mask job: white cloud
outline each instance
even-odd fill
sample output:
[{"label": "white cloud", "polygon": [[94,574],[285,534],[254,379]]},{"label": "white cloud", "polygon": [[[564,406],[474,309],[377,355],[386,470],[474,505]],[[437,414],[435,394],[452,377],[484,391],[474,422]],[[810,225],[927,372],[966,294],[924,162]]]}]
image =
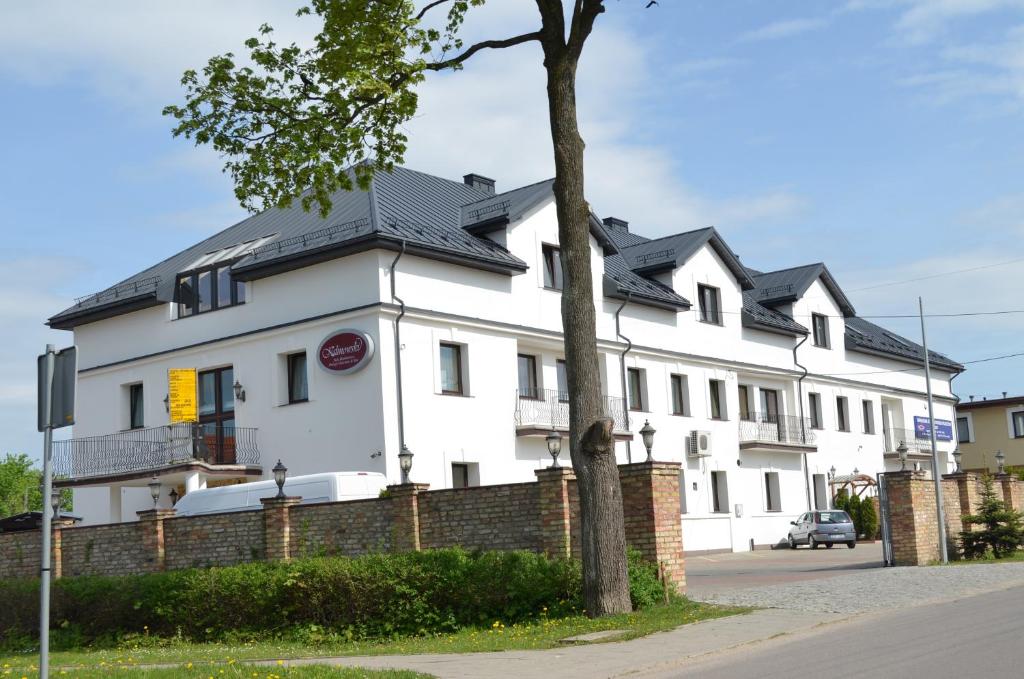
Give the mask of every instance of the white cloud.
[{"label": "white cloud", "polygon": [[828,20],[817,18],[801,18],[773,22],[759,28],[743,33],[737,38],[737,42],[751,42],[779,40],[822,29],[828,25]]}]

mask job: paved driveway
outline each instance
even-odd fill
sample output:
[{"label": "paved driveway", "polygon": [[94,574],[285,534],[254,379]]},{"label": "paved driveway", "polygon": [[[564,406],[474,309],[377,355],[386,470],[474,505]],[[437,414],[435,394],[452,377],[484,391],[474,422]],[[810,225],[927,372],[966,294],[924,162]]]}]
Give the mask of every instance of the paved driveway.
[{"label": "paved driveway", "polygon": [[688,593],[704,598],[711,593],[719,591],[826,578],[857,570],[882,567],[881,542],[871,543],[862,543],[852,550],[843,545],[838,545],[832,549],[821,548],[814,550],[804,547],[793,550],[786,548],[782,549],[700,556],[687,556],[685,564]]}]

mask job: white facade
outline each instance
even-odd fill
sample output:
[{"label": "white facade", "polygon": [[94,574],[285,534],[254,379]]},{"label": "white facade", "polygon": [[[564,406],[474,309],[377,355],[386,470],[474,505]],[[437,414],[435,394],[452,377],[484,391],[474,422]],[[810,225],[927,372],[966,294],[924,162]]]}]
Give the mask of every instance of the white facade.
[{"label": "white facade", "polygon": [[[790,522],[824,491],[829,472],[874,474],[898,467],[884,429],[912,429],[914,415],[927,416],[924,377],[905,360],[846,349],[843,312],[819,280],[785,311],[806,328],[812,312],[828,315],[831,348],[816,347],[808,337],[795,354],[808,375],[794,364],[794,347],[805,338],[742,326],[743,288],[711,246],[706,244],[662,280],[694,304],[693,310],[672,311],[630,302],[621,311],[621,333],[633,342],[624,365],[641,370],[642,410],[629,412],[630,430],[636,433],[646,420],[655,428],[654,459],[683,462],[683,542],[686,550],[743,550],[784,540]],[[280,458],[292,475],[331,471],[374,471],[398,483],[399,419],[394,331],[400,307],[392,300],[390,273],[396,252],[371,250],[246,283],[246,304],[179,319],[175,304],[169,303],[77,326],[73,332],[80,352],[79,411],[74,437],[105,435],[129,428],[128,385],[143,384],[145,428],[167,424],[167,369],[231,367],[247,398],[235,403],[235,425],[257,428],[263,479]],[[542,246],[558,243],[554,203],[548,198],[492,236],[530,267],[523,275],[507,276],[405,253],[398,262],[394,289],[407,307],[400,325],[405,442],[415,454],[411,478],[438,488],[452,487],[455,472],[475,485],[534,480],[534,470],[550,464],[543,435],[516,425],[519,391],[517,355],[536,356],[538,390],[558,390],[556,360],[562,357],[560,291],[544,288]],[[814,429],[815,446],[741,446],[740,384],[748,388],[749,412],[762,411],[762,390],[775,391],[779,415],[794,417],[810,412],[808,393],[818,394],[821,429]],[[152,506],[144,477],[75,489],[75,510],[90,523],[134,519],[134,511]],[[623,398],[619,358],[627,344],[615,335],[615,314],[623,301],[603,296],[603,248],[591,239],[602,383],[608,396]],[[340,328],[358,329],[374,339],[376,355],[361,371],[336,376],[318,368],[314,356],[322,339]],[[460,345],[464,395],[441,394],[440,343]],[[309,401],[288,404],[287,355],[306,351]],[[701,323],[697,309],[698,283],[720,290],[723,324]],[[954,420],[949,371],[933,373],[936,419]],[[693,431],[711,432],[711,455],[688,457],[688,439]],[[673,414],[671,375],[686,376],[686,414]],[[723,419],[712,419],[709,380],[722,381]],[[194,489],[205,484],[209,474],[194,472],[165,481]],[[846,398],[848,431],[838,431],[837,397]],[[638,435],[630,446],[634,462],[646,457]],[[939,443],[945,473],[954,443]],[[618,442],[617,458],[627,462],[627,442]],[[719,490],[717,506],[712,495],[713,473]],[[873,421],[864,426],[864,401]]]}]

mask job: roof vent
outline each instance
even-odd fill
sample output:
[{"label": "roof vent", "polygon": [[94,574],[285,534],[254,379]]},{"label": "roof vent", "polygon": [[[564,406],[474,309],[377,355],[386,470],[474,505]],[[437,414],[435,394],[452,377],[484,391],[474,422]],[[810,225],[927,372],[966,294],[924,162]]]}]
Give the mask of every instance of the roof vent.
[{"label": "roof vent", "polygon": [[609,228],[622,230],[628,232],[629,230],[628,225],[628,221],[614,217],[607,217],[602,220],[604,225]]},{"label": "roof vent", "polygon": [[463,178],[465,184],[474,188],[492,195],[495,195],[495,180],[475,173],[465,174]]}]

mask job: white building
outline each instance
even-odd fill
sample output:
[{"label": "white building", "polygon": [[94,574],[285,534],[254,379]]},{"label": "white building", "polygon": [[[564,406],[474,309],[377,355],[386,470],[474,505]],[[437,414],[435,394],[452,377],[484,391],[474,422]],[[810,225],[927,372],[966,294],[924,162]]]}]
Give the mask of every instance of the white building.
[{"label": "white building", "polygon": [[[401,440],[415,453],[412,477],[435,488],[533,480],[535,469],[550,464],[543,436],[569,423],[561,371],[560,264],[551,180],[495,195],[493,181],[471,174],[461,183],[398,168],[375,179],[370,190],[338,194],[326,220],[297,208],[258,214],[50,318],[51,327],[73,330],[80,361],[76,439],[57,449],[57,470],[75,490],[75,509],[90,522],[132,520],[135,511],[152,505],[146,485],[155,474],[163,485],[162,500],[208,484],[268,477],[279,458],[292,475],[335,470],[379,471],[398,482]],[[858,317],[824,264],[766,273],[746,268],[712,227],[652,240],[633,234],[622,219],[591,222],[594,290],[602,378],[615,426],[619,462],[647,455],[636,433],[647,420],[656,430],[654,458],[683,462],[683,527],[686,550],[743,549],[784,539],[790,520],[811,507],[826,507],[830,472],[871,474],[899,467],[895,447],[906,440],[912,464],[930,467],[925,441],[914,434],[915,417],[927,417],[921,347]],[[170,368],[194,368],[200,372],[200,433],[188,425],[170,426],[165,402]],[[932,352],[936,420],[954,419],[950,381],[963,366]],[[324,361],[360,362],[353,371],[331,372],[320,366],[321,344],[340,330],[353,330],[327,344]],[[954,443],[941,441],[945,473]]]}]

